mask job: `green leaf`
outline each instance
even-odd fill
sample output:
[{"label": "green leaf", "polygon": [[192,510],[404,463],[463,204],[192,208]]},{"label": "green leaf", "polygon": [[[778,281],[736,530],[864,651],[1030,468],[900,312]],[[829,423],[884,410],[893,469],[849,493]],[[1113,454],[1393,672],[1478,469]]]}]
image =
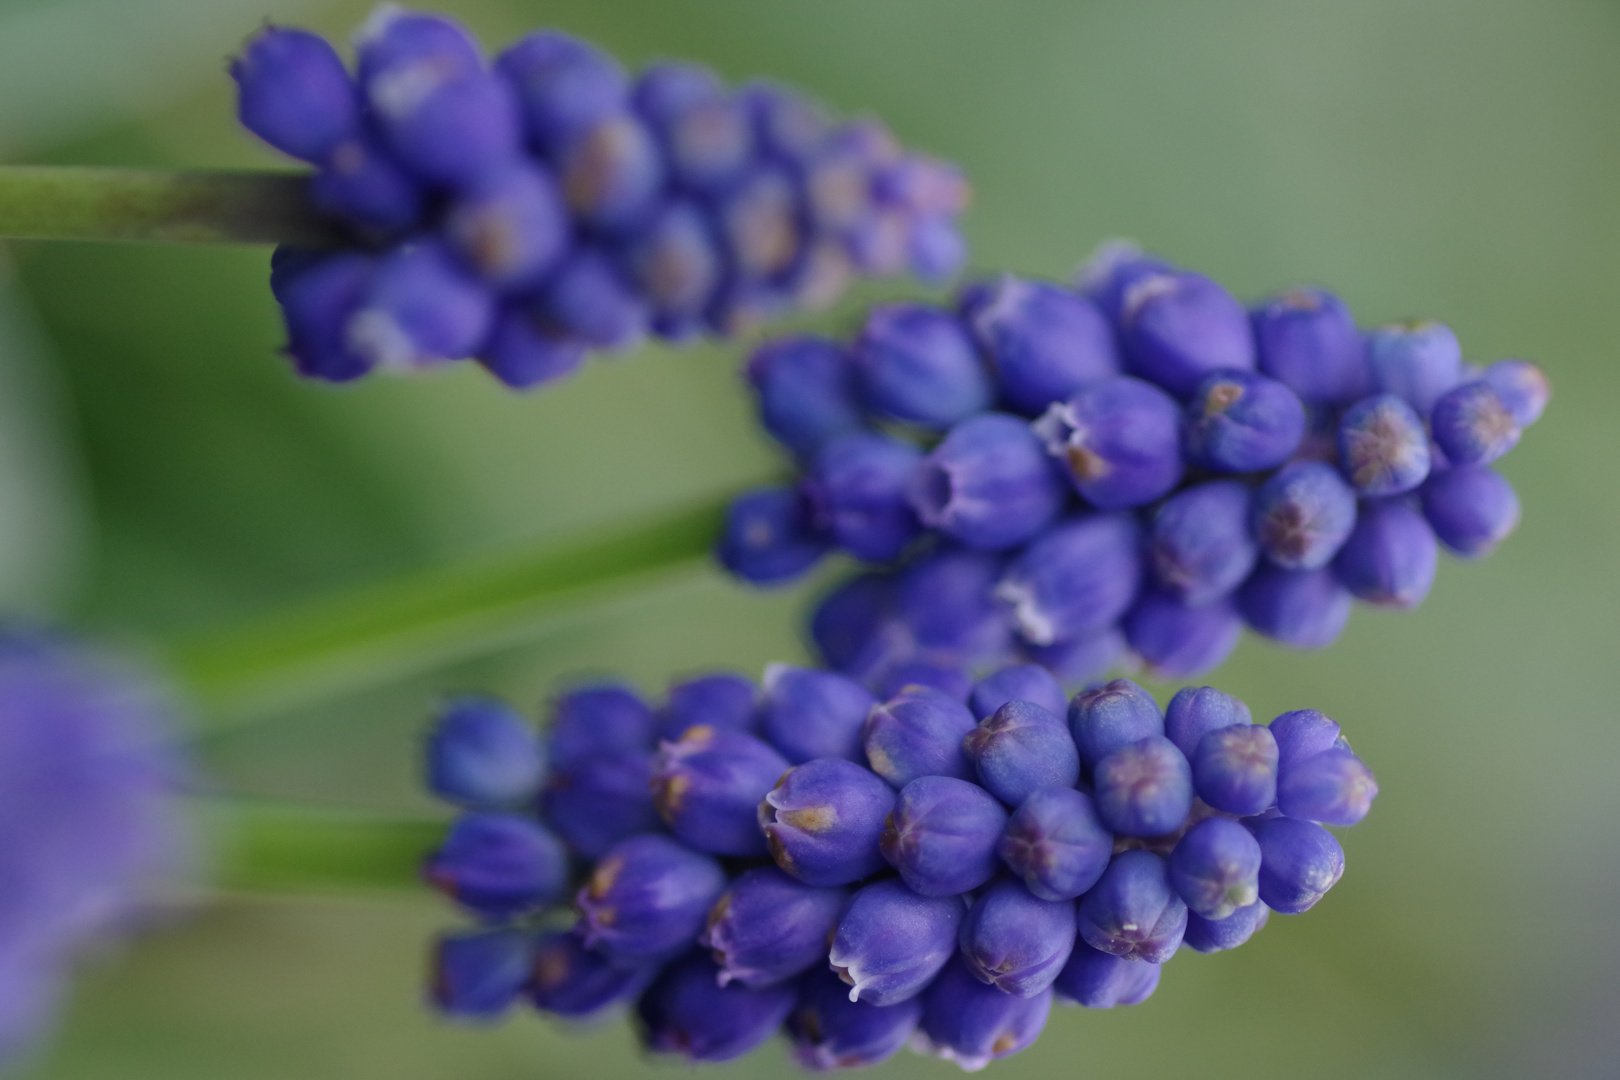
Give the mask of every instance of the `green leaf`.
[{"label": "green leaf", "polygon": [[424,856],[438,844],[447,826],[443,820],[389,817],[347,810],[268,802],[232,801],[209,806],[206,811],[218,839],[213,881],[223,889],[262,892],[326,892],[414,888],[419,880],[418,868]]}]

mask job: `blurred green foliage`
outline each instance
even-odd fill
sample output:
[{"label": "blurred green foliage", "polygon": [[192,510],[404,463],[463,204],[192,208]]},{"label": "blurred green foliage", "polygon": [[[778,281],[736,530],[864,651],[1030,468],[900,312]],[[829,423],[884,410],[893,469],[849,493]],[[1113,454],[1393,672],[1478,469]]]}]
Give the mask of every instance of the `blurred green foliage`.
[{"label": "blurred green foliage", "polygon": [[[1612,1077],[1620,1057],[1620,783],[1612,672],[1620,641],[1620,440],[1615,291],[1620,267],[1620,8],[1608,0],[1346,0],[1342,2],[965,0],[443,0],[495,46],[540,23],[589,35],[632,63],[667,54],[801,83],[841,109],[877,111],[909,142],[962,162],[978,191],[967,223],[977,266],[1061,277],[1100,239],[1125,234],[1250,296],[1304,280],[1332,285],[1368,323],[1421,313],[1451,323],[1474,359],[1529,355],[1553,376],[1553,408],[1505,463],[1527,515],[1519,533],[1487,562],[1447,565],[1418,613],[1358,612],[1333,650],[1299,656],[1248,638],[1217,679],[1265,716],[1309,704],[1338,718],[1383,785],[1376,812],[1345,838],[1350,870],[1330,898],[1230,955],[1177,957],[1153,1000],[1128,1011],[1058,1011],[1038,1046],[994,1070],[1009,1079],[1071,1071],[1102,1077]],[[775,468],[734,375],[738,348],[647,349],[534,396],[509,395],[475,369],[336,389],[298,384],[280,361],[264,251],[18,244],[11,253],[38,340],[5,351],[0,480],[12,436],[31,426],[32,496],[8,497],[1,524],[54,521],[51,543],[0,547],[0,582],[67,575],[54,610],[140,644],[200,633],[293,600],[670,508],[751,480]],[[453,918],[432,900],[357,894],[325,900],[225,900],[105,963],[88,978],[40,1075],[59,1078],[639,1076],[646,1070],[622,1024],[573,1033],[521,1015],[492,1032],[446,1028],[419,1007],[426,935]],[[208,744],[205,765],[218,782],[251,794],[416,814],[415,738],[433,693],[478,684],[535,704],[570,674],[622,670],[652,690],[679,671],[796,657],[801,592],[750,594],[704,571],[648,594],[547,623],[480,656],[376,688],[294,708]],[[0,1],[0,107],[0,150],[15,160],[163,166],[273,165],[272,157],[235,130],[220,61],[265,13],[342,35],[364,14],[361,4],[222,0]],[[786,1072],[775,1048],[728,1068],[739,1079]],[[945,1076],[951,1066],[904,1057],[886,1072]],[[41,389],[12,396],[12,369]]]}]

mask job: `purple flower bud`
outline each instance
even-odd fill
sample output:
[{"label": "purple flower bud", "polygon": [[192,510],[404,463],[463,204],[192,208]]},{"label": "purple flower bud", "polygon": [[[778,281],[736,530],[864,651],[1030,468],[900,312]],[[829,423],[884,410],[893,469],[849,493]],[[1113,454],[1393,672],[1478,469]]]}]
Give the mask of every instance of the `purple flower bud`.
[{"label": "purple flower bud", "polygon": [[871,165],[847,137],[847,127],[823,141],[811,159],[803,163],[804,183],[811,222],[821,232],[847,237],[873,209],[874,203]]},{"label": "purple flower bud", "polygon": [[677,198],[668,202],[626,242],[622,255],[627,275],[646,301],[651,312],[653,331],[666,339],[679,341],[695,332],[702,315],[720,285],[722,267],[720,249],[707,221],[695,203]]},{"label": "purple flower bud", "polygon": [[586,858],[597,858],[621,840],[660,827],[649,786],[652,772],[652,756],[644,752],[593,757],[552,773],[541,801],[542,816],[574,852]]},{"label": "purple flower bud", "polygon": [[1080,940],[1054,986],[1057,996],[1087,1008],[1102,1009],[1139,1004],[1150,996],[1158,985],[1161,969],[1161,964],[1119,956],[1095,949]]},{"label": "purple flower bud", "polygon": [[901,882],[890,878],[857,890],[845,910],[832,939],[828,965],[850,988],[848,999],[884,1007],[907,1001],[921,992],[955,953],[959,928],[965,913],[961,899],[955,896],[930,898],[918,895]]},{"label": "purple flower bud", "polygon": [[305,31],[267,25],[248,42],[241,56],[232,61],[230,72],[238,87],[238,116],[243,125],[280,151],[313,164],[320,164],[337,145],[360,131],[360,115],[357,91],[335,50],[323,38]]},{"label": "purple flower bud", "polygon": [[1076,910],[1073,900],[1052,901],[1035,897],[1018,880],[1002,878],[979,895],[964,920],[958,935],[961,952],[969,971],[981,981],[1020,998],[1029,998],[1048,990],[1068,960],[1076,939]]},{"label": "purple flower bud", "polygon": [[1123,633],[1116,625],[1081,637],[1045,646],[1025,645],[1022,651],[1032,661],[1047,668],[1066,685],[1086,684],[1099,679],[1111,669],[1124,662],[1129,650]]},{"label": "purple flower bud", "polygon": [[862,742],[869,767],[897,790],[921,776],[946,776],[966,780],[973,776],[973,765],[964,749],[963,738],[976,730],[971,712],[959,701],[936,689],[913,686],[871,709],[862,727]]},{"label": "purple flower bud", "polygon": [[522,122],[516,97],[508,83],[482,70],[455,70],[441,63],[439,57],[400,58],[362,71],[362,91],[370,112],[392,152],[409,168],[431,182],[454,187],[466,185],[520,157],[522,144]]},{"label": "purple flower bud", "polygon": [[535,312],[524,307],[508,304],[498,310],[493,329],[478,358],[480,364],[506,386],[521,390],[549,383],[573,374],[585,361],[586,347],[577,340],[560,337],[540,323]]},{"label": "purple flower bud", "polygon": [[960,666],[921,660],[901,662],[885,672],[877,688],[880,697],[893,698],[909,689],[926,688],[937,690],[957,703],[965,703],[972,684],[971,679]]},{"label": "purple flower bud", "polygon": [[1241,634],[1242,622],[1233,599],[1227,595],[1199,607],[1190,606],[1174,596],[1159,590],[1149,590],[1139,597],[1124,621],[1126,638],[1132,650],[1154,676],[1166,679],[1182,679],[1199,677],[1220,665],[1235,647]]},{"label": "purple flower bud", "polygon": [[926,776],[913,780],[903,787],[883,828],[880,843],[884,858],[897,869],[907,885],[920,895],[934,897],[954,896],[977,888],[995,875],[997,867],[996,847],[1009,815],[989,792],[965,780],[941,776]]},{"label": "purple flower bud", "polygon": [[1239,303],[1217,283],[1201,275],[1185,272],[1159,273],[1136,280],[1125,290],[1120,315],[1120,330],[1130,370],[1182,398],[1192,394],[1203,377],[1211,371],[1233,370],[1248,371],[1255,367],[1255,345],[1247,314]]},{"label": "purple flower bud", "polygon": [[467,30],[455,21],[442,16],[406,10],[394,5],[378,7],[354,35],[359,77],[364,80],[388,68],[415,62],[431,61],[435,67],[449,76],[481,71],[482,61],[478,44]]},{"label": "purple flower bud", "polygon": [[1291,761],[1280,772],[1277,787],[1277,806],[1286,816],[1337,826],[1354,826],[1366,816],[1378,791],[1378,785],[1370,769],[1348,749],[1336,747],[1305,758]]},{"label": "purple flower bud", "polygon": [[1068,699],[1061,686],[1048,669],[1038,664],[1017,664],[1005,667],[979,680],[973,687],[968,703],[975,718],[983,721],[1008,701],[1021,700],[1034,703],[1058,716],[1067,716]]},{"label": "purple flower bud", "polygon": [[1096,764],[1094,772],[1094,798],[1099,817],[1115,832],[1131,836],[1149,837],[1163,835],[1178,828],[1191,810],[1193,795],[1191,770],[1186,759],[1170,740],[1155,734],[1114,750]]},{"label": "purple flower bud", "polygon": [[855,681],[832,672],[775,663],[765,671],[762,735],[794,764],[818,758],[841,758],[857,762],[862,759],[862,728],[868,712],[877,702],[871,693]]},{"label": "purple flower bud", "polygon": [[1351,594],[1341,585],[1330,570],[1291,571],[1272,566],[1261,566],[1239,592],[1239,601],[1244,619],[1255,631],[1290,647],[1302,649],[1324,648],[1338,637],[1348,619],[1352,603]]},{"label": "purple flower bud", "polygon": [[860,428],[861,420],[851,363],[842,348],[827,339],[808,336],[791,336],[767,342],[750,356],[744,372],[754,391],[762,424],[771,435],[799,456],[810,459],[828,439]]},{"label": "purple flower bud", "polygon": [[652,212],[665,181],[663,162],[653,137],[639,120],[628,112],[612,115],[570,139],[557,155],[556,164],[566,202],[574,216],[583,223],[617,234],[641,226]]},{"label": "purple flower bud", "polygon": [[851,228],[844,242],[855,266],[865,274],[880,277],[897,275],[906,268],[910,255],[911,216],[900,208],[878,204],[869,208]]},{"label": "purple flower bud", "polygon": [[1249,531],[1251,497],[1249,489],[1237,480],[1218,480],[1188,488],[1168,498],[1153,515],[1148,548],[1154,576],[1159,584],[1191,606],[1201,606],[1230,593],[1250,574],[1260,553]]},{"label": "purple flower bud", "polygon": [[1028,998],[1018,997],[978,981],[961,958],[948,965],[924,996],[919,1030],[926,1052],[958,1064],[965,1072],[983,1069],[991,1061],[1011,1056],[1033,1044],[1044,1027],[1053,996],[1049,988]]},{"label": "purple flower bud", "polygon": [[287,350],[300,375],[335,382],[348,381],[366,373],[372,365],[369,359],[351,347],[345,331],[351,317],[363,301],[375,267],[374,259],[358,253],[313,254],[284,246],[278,247],[272,261],[272,289],[281,309],[287,335]]},{"label": "purple flower bud", "polygon": [[634,105],[657,134],[675,181],[697,192],[717,192],[736,179],[754,154],[753,127],[744,103],[728,95],[713,71],[690,63],[660,63],[645,69],[638,78],[633,94]]},{"label": "purple flower bud", "polygon": [[1519,440],[1522,428],[1503,398],[1489,381],[1481,379],[1460,385],[1440,397],[1430,414],[1433,437],[1451,465],[1483,465],[1506,454]]},{"label": "purple flower bud", "polygon": [[776,867],[758,867],[736,878],[710,911],[706,929],[698,943],[711,950],[718,966],[721,986],[735,980],[751,987],[762,987],[789,979],[822,962],[847,897],[844,889],[812,887],[795,880]]},{"label": "purple flower bud", "polygon": [[515,929],[495,929],[439,936],[434,949],[431,993],[433,1004],[446,1015],[459,1020],[486,1021],[498,1018],[516,999],[531,977],[535,942],[529,933]]},{"label": "purple flower bud", "polygon": [[1277,566],[1291,570],[1314,570],[1328,565],[1353,528],[1356,514],[1356,495],[1332,466],[1319,462],[1296,462],[1276,472],[1256,491],[1252,505],[1252,530],[1263,553]]},{"label": "purple flower bud", "polygon": [[796,579],[813,567],[830,550],[830,538],[815,525],[811,503],[800,490],[781,485],[752,490],[737,497],[728,508],[715,556],[728,572],[755,585],[771,585]]},{"label": "purple flower bud", "polygon": [[831,129],[830,121],[819,105],[797,90],[762,80],[755,80],[745,85],[742,94],[752,116],[756,136],[762,148],[769,155],[788,164],[801,164],[826,140]]},{"label": "purple flower bud", "polygon": [[1094,948],[1127,959],[1161,963],[1173,956],[1182,938],[1187,919],[1187,907],[1171,887],[1165,860],[1152,852],[1136,849],[1116,854],[1096,886],[1081,898],[1078,910],[1080,936]]},{"label": "purple flower bud", "polygon": [[1156,274],[1176,272],[1176,268],[1165,260],[1144,254],[1137,245],[1130,241],[1117,239],[1103,242],[1095,248],[1087,262],[1076,274],[1075,283],[1077,288],[1096,303],[1112,322],[1119,323],[1122,313],[1126,290],[1137,281]]},{"label": "purple flower bud", "polygon": [[1418,510],[1401,501],[1365,503],[1361,508],[1355,528],[1334,561],[1333,569],[1338,581],[1360,600],[1389,607],[1411,608],[1420,604],[1433,582],[1439,554],[1433,531]]},{"label": "purple flower bud", "polygon": [[1310,287],[1287,290],[1251,313],[1260,370],[1290,387],[1306,403],[1332,405],[1355,400],[1368,392],[1369,379],[1363,339],[1347,306],[1331,292]]},{"label": "purple flower bud", "polygon": [[1041,646],[1088,636],[1109,627],[1129,608],[1141,582],[1140,529],[1133,517],[1124,513],[1092,514],[1072,518],[1045,532],[1014,558],[995,590],[995,597],[1011,608],[1011,619],[1024,641]]},{"label": "purple flower bud", "polygon": [[906,1044],[916,1027],[923,1006],[919,997],[881,1008],[862,1001],[850,1002],[846,986],[832,971],[814,972],[801,983],[798,1002],[787,1021],[786,1030],[793,1043],[793,1056],[800,1066],[818,1071],[869,1066],[886,1060]]},{"label": "purple flower bud", "polygon": [[1282,382],[1247,372],[1217,372],[1202,379],[1187,406],[1185,440],[1188,459],[1220,472],[1246,472],[1274,468],[1286,462],[1298,448],[1306,429],[1306,412],[1298,396]]},{"label": "purple flower bud", "polygon": [[998,550],[1021,544],[1046,528],[1061,510],[1067,496],[1062,480],[1027,423],[1010,415],[987,412],[958,423],[912,475],[909,493],[910,502],[925,526],[936,528],[971,548]]},{"label": "purple flower bud", "polygon": [[472,356],[479,351],[493,326],[495,312],[495,297],[486,287],[465,273],[439,241],[427,241],[398,247],[379,261],[362,303],[349,320],[346,330],[348,346],[373,364],[393,368],[420,367]]},{"label": "purple flower bud", "polygon": [[911,563],[894,583],[894,615],[909,641],[925,656],[972,666],[996,662],[1009,652],[1010,636],[1005,616],[993,593],[1002,572],[1002,559],[991,554],[944,546]]},{"label": "purple flower bud", "polygon": [[426,741],[427,781],[430,790],[441,798],[468,807],[501,807],[525,803],[535,798],[545,774],[545,757],[538,737],[521,714],[497,698],[470,695],[451,699],[440,711]]},{"label": "purple flower bud", "polygon": [[1462,353],[1455,335],[1446,325],[1433,322],[1418,322],[1381,327],[1371,332],[1367,340],[1367,359],[1375,391],[1404,399],[1421,417],[1426,417],[1439,397],[1462,380],[1463,372]]},{"label": "purple flower bud", "polygon": [[1318,710],[1303,709],[1282,713],[1272,721],[1269,728],[1277,745],[1279,765],[1287,767],[1339,745],[1341,741],[1341,729],[1337,723]]},{"label": "purple flower bud", "polygon": [[562,201],[547,171],[532,164],[513,164],[481,176],[462,190],[447,208],[443,232],[463,261],[494,287],[509,292],[533,286],[559,262],[569,242],[570,227]]},{"label": "purple flower bud", "polygon": [[652,789],[658,814],[678,839],[698,850],[718,855],[750,856],[766,854],[765,840],[757,825],[758,805],[790,764],[766,743],[746,733],[699,724],[689,728],[677,742],[663,742],[653,764]]},{"label": "purple flower bud", "polygon": [[1068,721],[1082,761],[1087,767],[1094,767],[1105,757],[1116,750],[1150,736],[1163,735],[1163,718],[1154,699],[1131,680],[1120,678],[1106,684],[1089,687],[1073,698],[1068,711]]},{"label": "purple flower bud", "polygon": [[876,775],[854,763],[842,759],[828,758],[808,762],[787,771],[759,804],[758,821],[777,866],[810,886],[827,887],[853,883],[882,869],[885,863],[877,845],[895,801],[894,792]]},{"label": "purple flower bud", "polygon": [[1361,400],[1347,410],[1340,421],[1338,440],[1341,469],[1359,494],[1370,496],[1396,495],[1416,488],[1429,474],[1431,462],[1428,435],[1420,416],[1409,404],[1393,394],[1383,394]]},{"label": "purple flower bud", "polygon": [[919,531],[919,525],[906,493],[922,456],[915,446],[876,432],[858,431],[834,437],[821,447],[805,486],[814,507],[816,523],[855,558],[874,563],[896,559]]},{"label": "purple flower bud", "polygon": [[629,286],[614,263],[601,251],[591,247],[573,249],[549,280],[540,297],[539,303],[547,321],[564,334],[590,346],[606,350],[621,351],[636,345],[647,331],[648,313],[642,299]]},{"label": "purple flower bud", "polygon": [[642,997],[637,1008],[644,1042],[651,1051],[676,1054],[694,1062],[723,1062],[739,1057],[765,1042],[785,1020],[796,1000],[796,990],[792,983],[754,989],[737,982],[725,986],[718,983],[716,965],[706,954],[694,953],[664,969]]},{"label": "purple flower bud", "polygon": [[759,165],[751,168],[713,208],[714,221],[732,273],[744,282],[780,281],[794,266],[804,246],[797,194],[792,178],[782,167],[771,165]]},{"label": "purple flower bud", "polygon": [[1072,900],[1089,890],[1100,878],[1111,859],[1114,837],[1097,815],[1091,797],[1070,787],[1040,789],[1030,794],[1012,815],[998,843],[998,854],[1011,871],[1021,878],[1030,892],[1044,900]]},{"label": "purple flower bud", "polygon": [[1207,733],[1234,725],[1252,725],[1252,713],[1242,701],[1213,687],[1189,687],[1177,691],[1164,713],[1164,733],[1192,763],[1200,742]]},{"label": "purple flower bud", "polygon": [[748,677],[729,672],[715,672],[686,679],[670,684],[665,706],[658,712],[659,738],[672,740],[680,738],[692,725],[701,724],[724,730],[751,732],[757,723],[756,687]]},{"label": "purple flower bud", "polygon": [[946,214],[927,214],[911,218],[908,228],[906,266],[912,274],[925,283],[945,284],[961,270],[967,259],[967,243],[956,223],[954,216]]},{"label": "purple flower bud", "polygon": [[575,900],[582,917],[578,929],[586,945],[617,961],[643,962],[675,953],[694,942],[704,926],[706,915],[725,888],[726,875],[714,858],[689,849],[667,837],[648,834],[622,840],[599,859]]},{"label": "purple flower bud", "polygon": [[1279,817],[1259,824],[1254,830],[1262,855],[1259,883],[1259,898],[1272,909],[1282,914],[1296,914],[1308,910],[1339,880],[1344,868],[1344,856],[1338,841],[1320,825],[1288,817]]},{"label": "purple flower bud", "polygon": [[1484,467],[1459,467],[1431,477],[1421,490],[1422,511],[1438,539],[1452,552],[1465,558],[1474,558],[1488,554],[1517,527],[1520,519],[1520,504],[1508,481],[1492,470]]},{"label": "purple flower bud", "polygon": [[1173,490],[1183,475],[1179,409],[1174,400],[1153,384],[1125,376],[1113,376],[1084,388],[1067,401],[1054,403],[1032,426],[1050,454],[1062,464],[1076,490],[1096,508],[1106,510],[1134,507],[1153,501]]},{"label": "purple flower bud", "polygon": [[961,745],[974,764],[979,783],[1007,805],[1018,806],[1036,789],[1050,787],[1074,787],[1080,776],[1079,755],[1065,721],[1042,706],[1029,701],[1015,700],[1006,703],[967,734]]},{"label": "purple flower bud", "polygon": [[960,313],[994,372],[1001,397],[1012,409],[1029,416],[1039,415],[1054,401],[1066,400],[1089,384],[1120,373],[1120,363],[1111,329],[1094,302],[1062,287],[1003,274],[998,279],[968,287],[959,301]]},{"label": "purple flower bud", "polygon": [[1265,925],[1271,910],[1265,903],[1257,901],[1220,920],[1212,920],[1190,913],[1184,939],[1186,945],[1200,952],[1209,953],[1238,947]]},{"label": "purple flower bud", "polygon": [[567,883],[567,858],[561,843],[551,833],[529,818],[499,813],[477,812],[462,815],[451,827],[440,848],[425,859],[422,874],[431,885],[475,913],[495,920],[512,916],[543,906],[558,897]]},{"label": "purple flower bud", "polygon": [[1551,398],[1550,382],[1540,368],[1531,362],[1520,360],[1503,360],[1490,365],[1482,376],[1497,392],[1520,428],[1531,426],[1540,416]]},{"label": "purple flower bud", "polygon": [[655,745],[657,721],[651,709],[630,686],[622,683],[607,681],[579,686],[559,696],[553,706],[553,715],[548,734],[550,758],[557,768],[566,769],[595,757],[651,752]]},{"label": "purple flower bud", "polygon": [[556,31],[539,31],[524,37],[506,49],[495,62],[496,71],[507,79],[517,95],[527,137],[533,146],[547,156],[554,155],[572,139],[622,109],[628,100],[628,80],[618,63],[592,45]]},{"label": "purple flower bud", "polygon": [[875,306],[855,343],[852,354],[869,407],[886,418],[941,429],[991,406],[993,395],[991,383],[965,331],[952,316],[922,305],[897,303]]},{"label": "purple flower bud", "polygon": [[617,1003],[639,995],[658,973],[657,963],[625,966],[611,961],[586,947],[578,935],[568,930],[544,935],[536,946],[529,992],[533,1004],[542,1011],[568,1018],[589,1017]]},{"label": "purple flower bud", "polygon": [[1210,731],[1203,735],[1190,759],[1196,793],[1207,804],[1217,810],[1240,815],[1259,814],[1276,803],[1279,750],[1273,730],[1246,722]]},{"label": "purple flower bud", "polygon": [[370,238],[386,238],[402,233],[418,223],[423,213],[426,199],[422,186],[366,131],[337,145],[321,163],[321,168],[310,180],[309,190],[312,203],[322,213],[336,218]]},{"label": "purple flower bud", "polygon": [[822,661],[826,666],[844,673],[863,676],[877,665],[884,648],[884,635],[893,589],[893,576],[885,573],[867,572],[850,577],[825,595],[816,606],[810,621],[810,636]]},{"label": "purple flower bud", "polygon": [[1210,817],[1193,826],[1177,843],[1168,860],[1168,870],[1171,884],[1192,912],[1210,920],[1221,920],[1256,902],[1261,854],[1258,843],[1247,828],[1228,818]]}]

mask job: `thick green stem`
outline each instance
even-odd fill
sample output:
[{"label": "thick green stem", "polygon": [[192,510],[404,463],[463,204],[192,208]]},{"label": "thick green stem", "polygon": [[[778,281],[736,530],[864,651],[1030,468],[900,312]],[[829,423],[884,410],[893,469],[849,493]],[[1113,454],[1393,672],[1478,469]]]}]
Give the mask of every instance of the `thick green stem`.
[{"label": "thick green stem", "polygon": [[307,194],[307,175],[271,172],[186,171],[40,166],[0,166],[0,239],[81,240],[269,244],[284,242],[328,246],[338,238],[314,211]]},{"label": "thick green stem", "polygon": [[402,890],[416,888],[421,860],[440,842],[447,824],[440,819],[391,817],[358,811],[265,802],[212,800],[201,809],[216,838],[211,877],[222,889],[257,892],[342,892],[362,890]]}]

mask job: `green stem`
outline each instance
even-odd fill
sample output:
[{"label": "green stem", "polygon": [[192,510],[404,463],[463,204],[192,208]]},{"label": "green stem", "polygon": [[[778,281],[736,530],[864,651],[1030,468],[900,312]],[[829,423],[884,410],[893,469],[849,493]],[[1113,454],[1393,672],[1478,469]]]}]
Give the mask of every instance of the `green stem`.
[{"label": "green stem", "polygon": [[397,818],[357,811],[255,801],[208,800],[202,815],[217,837],[210,877],[223,889],[256,892],[331,892],[410,889],[417,886],[421,861],[442,839],[447,822],[425,818]]},{"label": "green stem", "polygon": [[334,232],[316,215],[307,195],[307,175],[275,172],[187,171],[0,165],[0,239],[78,240],[327,245],[337,242]]}]

